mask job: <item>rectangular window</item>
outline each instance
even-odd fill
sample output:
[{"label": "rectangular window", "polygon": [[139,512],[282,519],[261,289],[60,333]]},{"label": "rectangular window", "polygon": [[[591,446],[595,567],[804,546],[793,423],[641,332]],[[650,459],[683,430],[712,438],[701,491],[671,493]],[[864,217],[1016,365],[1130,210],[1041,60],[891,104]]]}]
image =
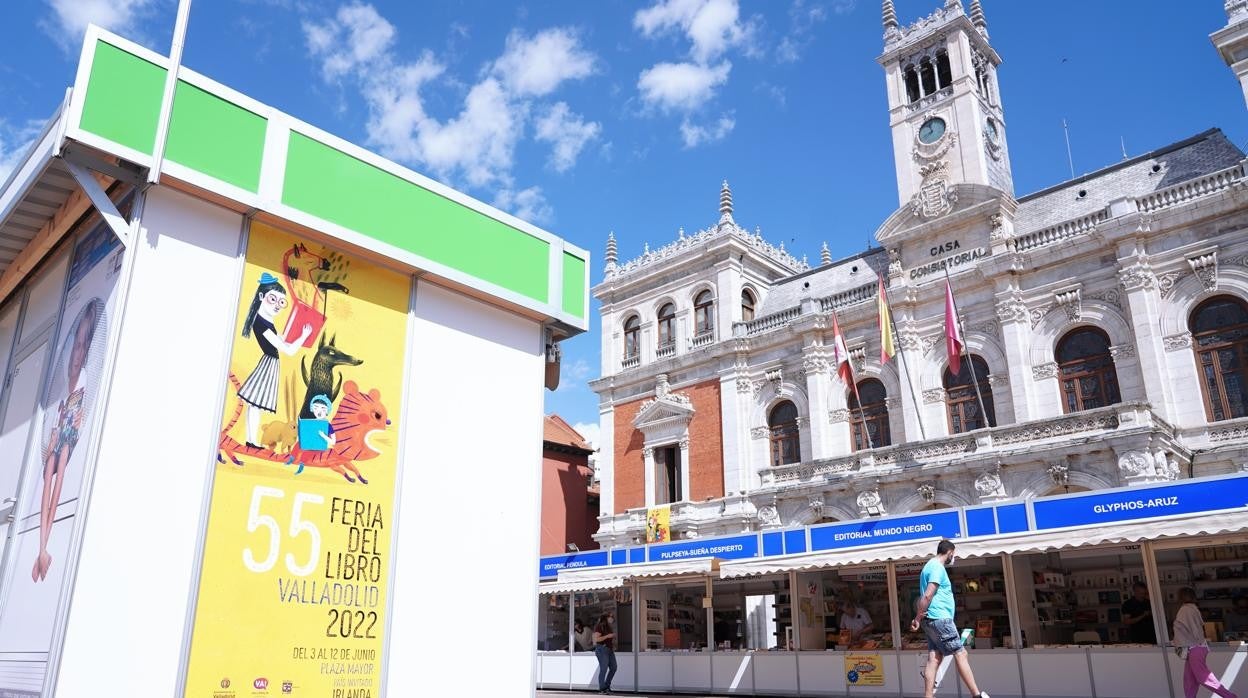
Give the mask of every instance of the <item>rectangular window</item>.
[{"label": "rectangular window", "polygon": [[679,450],[676,446],[656,447],[654,456],[656,483],[656,504],[665,504],[683,501],[682,482],[682,476]]}]

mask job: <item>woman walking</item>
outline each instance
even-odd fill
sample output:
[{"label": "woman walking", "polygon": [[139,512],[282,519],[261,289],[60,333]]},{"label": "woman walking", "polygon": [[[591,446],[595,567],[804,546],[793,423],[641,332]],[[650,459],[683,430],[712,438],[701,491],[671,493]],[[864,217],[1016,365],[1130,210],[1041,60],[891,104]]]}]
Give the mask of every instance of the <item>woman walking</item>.
[{"label": "woman walking", "polygon": [[1200,687],[1204,686],[1223,698],[1238,698],[1235,694],[1222,685],[1217,677],[1207,666],[1208,647],[1204,633],[1204,622],[1196,603],[1196,593],[1191,587],[1185,587],[1178,592],[1182,605],[1177,613],[1173,626],[1173,641],[1179,652],[1179,657],[1185,657],[1185,665],[1183,678],[1185,698],[1195,698]]},{"label": "woman walking", "polygon": [[593,633],[594,649],[599,665],[598,679],[599,693],[609,693],[611,689],[611,682],[617,670],[617,664],[614,651],[614,640],[615,634],[613,628],[614,615],[611,611],[600,616]]}]

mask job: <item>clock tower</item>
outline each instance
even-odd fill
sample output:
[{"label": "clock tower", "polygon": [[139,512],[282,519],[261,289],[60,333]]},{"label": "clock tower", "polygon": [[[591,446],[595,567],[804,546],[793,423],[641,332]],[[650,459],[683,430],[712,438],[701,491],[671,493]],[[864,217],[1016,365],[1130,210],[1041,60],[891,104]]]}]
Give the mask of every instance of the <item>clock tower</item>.
[{"label": "clock tower", "polygon": [[932,14],[906,27],[899,25],[892,0],[883,0],[884,52],[878,60],[885,70],[900,207],[910,206],[916,215],[931,219],[950,210],[956,200],[955,184],[980,184],[1013,195],[1004,117],[997,81],[997,68],[1001,60],[989,42],[986,20],[979,0],[971,0],[969,15],[958,0],[948,0]]}]

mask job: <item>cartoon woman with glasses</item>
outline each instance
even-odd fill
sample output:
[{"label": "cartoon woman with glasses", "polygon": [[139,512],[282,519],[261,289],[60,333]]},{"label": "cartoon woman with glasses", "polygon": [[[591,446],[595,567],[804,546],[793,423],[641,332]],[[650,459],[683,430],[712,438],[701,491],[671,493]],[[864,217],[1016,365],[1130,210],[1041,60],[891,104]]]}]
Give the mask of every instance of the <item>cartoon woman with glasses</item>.
[{"label": "cartoon woman with glasses", "polygon": [[276,413],[280,374],[279,351],[289,356],[293,355],[312,332],[311,324],[304,324],[298,337],[292,342],[282,341],[274,324],[276,317],[286,306],[288,302],[286,290],[273,274],[264,271],[260,277],[258,287],[242,329],[242,338],[254,335],[263,355],[238,392],[240,399],[247,403],[246,440],[248,446],[259,448],[257,442],[260,423],[261,411]]}]

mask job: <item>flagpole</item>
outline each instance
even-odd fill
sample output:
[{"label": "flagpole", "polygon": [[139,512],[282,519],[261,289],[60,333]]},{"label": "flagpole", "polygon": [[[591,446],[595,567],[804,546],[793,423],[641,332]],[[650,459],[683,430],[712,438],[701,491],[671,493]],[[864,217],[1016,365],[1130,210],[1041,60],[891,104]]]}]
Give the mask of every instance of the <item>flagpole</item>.
[{"label": "flagpole", "polygon": [[952,301],[955,316],[962,338],[961,354],[966,356],[968,366],[981,414],[981,418],[985,427],[989,426],[989,419],[976,374],[973,361],[968,349],[966,341],[967,335],[956,301],[952,294],[949,271],[946,265],[945,272],[947,285],[950,289],[949,296]]},{"label": "flagpole", "polygon": [[[925,432],[922,420],[922,412],[913,387],[913,377],[908,366],[903,347],[899,344],[896,349],[901,358],[901,362],[907,378],[907,386],[911,395],[916,412],[916,417],[922,440],[926,440]],[[880,283],[884,293],[886,303],[889,309],[889,320],[893,330],[893,334],[895,338],[899,337],[899,332],[896,325],[891,306],[891,297],[889,293],[887,284]]]},{"label": "flagpole", "polygon": [[[874,450],[874,446],[867,423],[865,414],[857,388],[855,379],[853,374],[852,361],[849,355],[848,349],[844,342],[844,336],[839,327],[839,319],[836,314],[834,307],[832,313],[834,317],[834,325],[836,329],[836,336],[834,336],[834,344],[839,337],[842,347],[845,347],[845,357],[846,363],[849,369],[849,383],[855,399],[858,405],[859,416],[862,422],[862,427],[868,443],[869,450]],[[839,353],[840,349],[838,346],[835,350]],[[851,421],[851,439],[852,437],[852,419]],[[837,369],[839,373],[839,363]]]}]

